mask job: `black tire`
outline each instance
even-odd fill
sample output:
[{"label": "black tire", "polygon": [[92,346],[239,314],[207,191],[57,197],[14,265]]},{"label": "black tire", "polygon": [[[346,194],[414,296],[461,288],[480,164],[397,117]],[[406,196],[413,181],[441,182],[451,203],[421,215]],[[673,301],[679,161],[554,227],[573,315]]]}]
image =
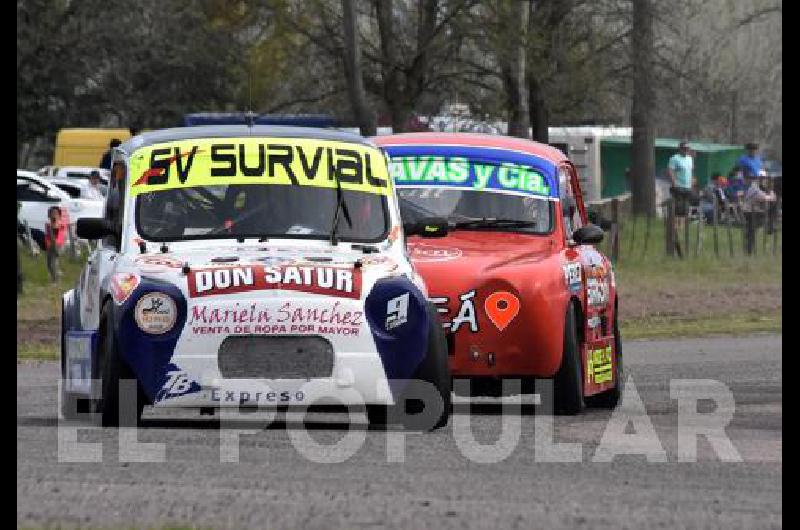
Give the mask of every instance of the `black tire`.
[{"label": "black tire", "polygon": [[597,395],[587,398],[587,405],[598,408],[603,408],[612,409],[616,407],[621,397],[624,386],[623,375],[623,364],[621,344],[621,340],[617,318],[617,311],[615,307],[615,315],[613,325],[615,356],[614,380],[616,381],[615,387]]},{"label": "black tire", "polygon": [[579,413],[584,409],[583,380],[583,374],[574,304],[570,302],[567,309],[565,320],[563,351],[561,365],[553,380],[554,405],[553,410],[556,415],[574,415]]},{"label": "black tire", "polygon": [[[427,382],[434,385],[443,403],[443,408],[439,417],[433,426],[423,425],[416,415],[421,412],[423,405],[421,401],[410,399],[406,402],[406,395],[401,395],[398,401],[406,405],[406,411],[412,415],[399,415],[405,420],[404,427],[410,430],[435,430],[447,425],[451,413],[452,389],[452,383],[448,363],[448,349],[445,335],[435,308],[429,303],[427,308],[430,322],[426,355],[411,378]],[[368,422],[373,425],[386,425],[392,416],[391,408],[383,405],[367,405]]]},{"label": "black tire", "polygon": [[[98,340],[99,349],[98,354],[98,369],[102,382],[102,394],[97,403],[97,410],[100,414],[102,427],[114,427],[123,426],[128,427],[138,425],[143,411],[144,401],[137,382],[136,403],[136,413],[135,418],[122,418],[124,422],[120,422],[120,379],[135,380],[135,377],[127,365],[121,358],[117,350],[112,319],[110,313],[110,301],[104,305],[100,318],[100,336]],[[126,396],[126,399],[134,399],[134,396]]]}]

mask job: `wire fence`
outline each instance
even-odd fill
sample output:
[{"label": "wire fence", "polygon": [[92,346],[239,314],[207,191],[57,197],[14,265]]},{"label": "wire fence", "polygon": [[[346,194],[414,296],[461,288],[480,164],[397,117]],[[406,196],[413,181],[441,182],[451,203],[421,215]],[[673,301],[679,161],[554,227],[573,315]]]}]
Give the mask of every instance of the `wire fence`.
[{"label": "wire fence", "polygon": [[590,210],[597,212],[598,218],[605,221],[606,236],[598,248],[611,258],[613,262],[662,260],[671,259],[736,260],[754,256],[772,256],[777,257],[782,255],[782,205],[780,199],[761,212],[745,213],[738,204],[731,204],[721,209],[718,204],[713,204],[690,206],[684,219],[675,215],[675,203],[670,197],[659,206],[658,216],[635,216],[630,213],[630,197],[613,199],[589,205]]}]

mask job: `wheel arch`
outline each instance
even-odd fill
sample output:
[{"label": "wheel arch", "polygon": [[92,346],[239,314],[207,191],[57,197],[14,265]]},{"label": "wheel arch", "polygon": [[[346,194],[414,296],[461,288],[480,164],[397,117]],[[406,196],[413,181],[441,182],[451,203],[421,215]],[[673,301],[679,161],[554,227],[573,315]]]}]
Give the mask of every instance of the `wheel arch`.
[{"label": "wheel arch", "polygon": [[583,306],[580,300],[577,296],[574,295],[569,298],[569,303],[574,305],[575,311],[576,326],[578,335],[578,342],[579,346],[585,342],[585,332],[586,318]]}]

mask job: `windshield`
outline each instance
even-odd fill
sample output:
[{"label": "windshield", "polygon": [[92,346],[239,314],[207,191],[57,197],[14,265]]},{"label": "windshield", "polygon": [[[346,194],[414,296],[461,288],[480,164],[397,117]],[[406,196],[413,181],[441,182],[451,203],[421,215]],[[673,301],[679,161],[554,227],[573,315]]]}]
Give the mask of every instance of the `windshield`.
[{"label": "windshield", "polygon": [[299,238],[359,242],[377,242],[386,238],[390,224],[387,197],[391,189],[384,157],[372,146],[323,140],[253,137],[249,138],[191,139],[145,147],[133,152],[129,166],[129,189],[135,200],[135,222],[139,236],[152,241],[172,241],[225,238]]},{"label": "windshield", "polygon": [[553,230],[554,206],[551,183],[536,169],[525,165],[506,163],[492,163],[463,158],[413,157],[392,157],[391,172],[395,180],[403,223],[415,223],[429,217],[446,218],[451,228],[462,229],[514,231],[536,234],[548,234]]},{"label": "windshield", "polygon": [[403,222],[417,222],[427,217],[443,217],[455,228],[480,229],[494,228],[505,231],[509,230],[540,234],[550,233],[552,229],[552,201],[540,198],[501,194],[484,191],[455,190],[439,188],[397,188]]},{"label": "windshield", "polygon": [[[136,208],[137,230],[146,239],[157,241],[173,241],[194,239],[247,237],[259,238],[280,237],[328,239],[332,228],[337,198],[335,189],[297,186],[251,185],[217,185],[156,191],[138,195]],[[339,216],[337,234],[343,240],[362,242],[376,242],[383,239],[388,227],[385,198],[379,195],[343,190],[343,197],[350,213],[351,227],[343,215]]]}]

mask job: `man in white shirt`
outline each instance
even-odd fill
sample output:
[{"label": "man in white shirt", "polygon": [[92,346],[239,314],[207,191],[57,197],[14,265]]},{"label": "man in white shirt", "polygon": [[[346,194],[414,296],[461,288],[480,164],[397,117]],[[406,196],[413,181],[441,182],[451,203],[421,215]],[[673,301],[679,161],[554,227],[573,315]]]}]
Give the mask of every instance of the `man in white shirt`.
[{"label": "man in white shirt", "polygon": [[89,180],[90,184],[87,190],[86,195],[86,199],[94,199],[103,200],[104,197],[100,188],[100,175],[97,170],[93,170],[90,174]]},{"label": "man in white shirt", "polygon": [[672,184],[670,191],[674,199],[675,227],[678,234],[685,232],[687,235],[687,246],[688,244],[688,232],[686,232],[686,220],[689,208],[689,203],[693,197],[693,185],[695,184],[694,169],[694,163],[688,141],[684,140],[679,143],[679,151],[670,158],[666,169],[666,173]]}]

